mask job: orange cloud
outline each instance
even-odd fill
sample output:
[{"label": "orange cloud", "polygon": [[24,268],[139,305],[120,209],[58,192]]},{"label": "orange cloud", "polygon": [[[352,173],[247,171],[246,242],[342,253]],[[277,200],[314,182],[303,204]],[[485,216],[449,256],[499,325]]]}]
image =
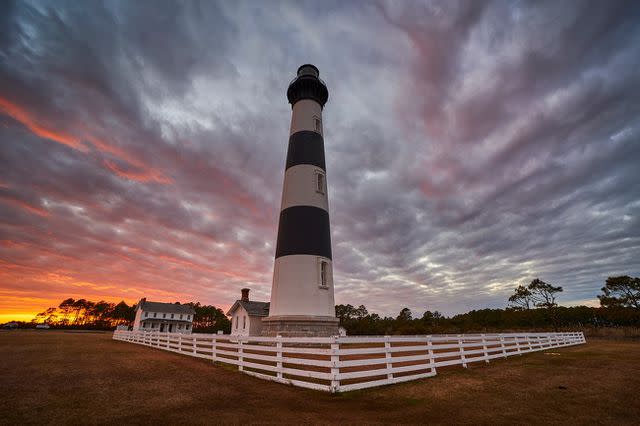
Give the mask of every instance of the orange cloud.
[{"label": "orange cloud", "polygon": [[[173,183],[173,181],[158,170],[150,168],[135,158],[125,151],[118,147],[108,143],[101,139],[90,134],[86,133],[84,137],[93,145],[102,152],[108,153],[129,164],[138,169],[146,171],[137,173],[130,171],[125,171],[110,160],[105,161],[105,166],[111,171],[121,177],[142,182],[147,182],[154,181],[158,183],[165,184]],[[85,126],[81,126],[86,130]]]},{"label": "orange cloud", "polygon": [[22,124],[26,127],[33,133],[40,137],[48,139],[70,147],[83,152],[87,152],[87,148],[77,139],[63,132],[57,131],[46,126],[38,122],[34,117],[21,107],[3,98],[0,98],[0,108],[3,112]]},{"label": "orange cloud", "polygon": [[42,208],[31,205],[24,201],[9,197],[0,195],[1,199],[10,204],[12,204],[25,210],[33,214],[39,215],[44,217],[49,215],[48,211]]},{"label": "orange cloud", "polygon": [[140,182],[157,182],[163,184],[167,184],[172,183],[172,180],[168,178],[158,171],[153,169],[141,170],[143,171],[124,170],[114,162],[109,160],[105,160],[104,165],[115,174],[126,179],[133,180]]},{"label": "orange cloud", "polygon": [[82,124],[76,126],[82,135],[82,138],[77,138],[69,134],[44,125],[40,122],[31,114],[23,108],[16,104],[6,99],[0,97],[0,110],[25,126],[34,134],[40,137],[45,138],[72,148],[86,153],[89,149],[80,141],[83,139],[89,142],[96,147],[99,151],[110,154],[140,170],[139,172],[124,170],[111,161],[105,161],[105,165],[110,171],[119,176],[124,178],[141,182],[157,182],[163,184],[168,184],[173,182],[160,171],[145,166],[142,162],[134,158],[119,147],[109,144],[97,137],[91,135],[86,126]]}]

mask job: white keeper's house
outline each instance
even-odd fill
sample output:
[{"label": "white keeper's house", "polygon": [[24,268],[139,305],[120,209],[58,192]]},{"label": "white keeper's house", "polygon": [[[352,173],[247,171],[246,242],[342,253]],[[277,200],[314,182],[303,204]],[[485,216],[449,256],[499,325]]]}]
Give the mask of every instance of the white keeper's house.
[{"label": "white keeper's house", "polygon": [[172,303],[152,302],[142,298],[137,305],[133,328],[134,331],[174,332],[181,333],[191,333],[195,310],[189,305],[182,305],[178,302]]},{"label": "white keeper's house", "polygon": [[241,290],[241,298],[234,303],[227,313],[227,316],[231,316],[231,335],[253,336],[257,336],[261,335],[262,329],[262,318],[267,317],[269,313],[270,302],[249,301],[249,289],[245,288]]}]

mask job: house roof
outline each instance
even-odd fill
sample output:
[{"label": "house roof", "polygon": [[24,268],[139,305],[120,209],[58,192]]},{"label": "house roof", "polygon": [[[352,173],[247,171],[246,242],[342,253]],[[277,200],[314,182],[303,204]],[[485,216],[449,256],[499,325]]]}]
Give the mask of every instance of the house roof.
[{"label": "house roof", "polygon": [[154,322],[175,323],[184,323],[191,324],[191,321],[185,320],[174,319],[166,318],[144,318],[140,321],[143,322]]},{"label": "house roof", "polygon": [[227,313],[227,315],[231,315],[236,310],[238,306],[242,306],[247,312],[251,316],[257,316],[264,317],[269,315],[270,302],[246,301],[241,300],[237,300]]},{"label": "house roof", "polygon": [[175,304],[169,303],[155,302],[147,301],[143,299],[139,304],[139,308],[145,311],[158,312],[168,313],[189,314],[195,314],[195,311],[192,306],[188,305]]}]

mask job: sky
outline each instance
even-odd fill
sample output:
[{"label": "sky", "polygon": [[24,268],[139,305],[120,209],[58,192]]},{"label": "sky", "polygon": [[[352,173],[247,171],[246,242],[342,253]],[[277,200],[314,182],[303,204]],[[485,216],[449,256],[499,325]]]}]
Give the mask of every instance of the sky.
[{"label": "sky", "polygon": [[608,275],[640,275],[640,3],[632,1],[523,1],[359,2],[69,1],[0,1],[0,320],[26,319],[68,297],[132,303],[143,297],[157,301],[198,301],[227,309],[248,286],[253,300],[269,300],[291,108],[284,94],[299,64],[315,63],[331,94],[323,115],[332,238],[336,303],[364,304],[370,311],[395,316],[405,306],[417,314],[434,309],[449,315],[475,309],[503,307],[515,287],[537,278],[564,288],[560,303],[597,305],[596,296]]}]

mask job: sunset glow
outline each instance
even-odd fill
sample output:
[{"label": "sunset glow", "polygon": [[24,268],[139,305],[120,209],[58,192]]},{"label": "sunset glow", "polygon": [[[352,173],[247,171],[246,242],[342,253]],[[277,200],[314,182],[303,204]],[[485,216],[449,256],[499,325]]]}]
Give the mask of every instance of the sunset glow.
[{"label": "sunset glow", "polygon": [[247,286],[254,300],[269,301],[291,110],[284,93],[298,65],[313,61],[320,69],[332,96],[323,111],[336,303],[365,304],[369,311],[394,316],[405,306],[419,314],[428,309],[449,314],[489,307],[503,307],[515,287],[537,277],[564,288],[561,302],[593,304],[608,275],[640,276],[640,152],[638,114],[640,110],[640,27],[633,19],[634,2],[613,7],[557,3],[442,2],[428,7],[414,2],[348,2],[332,4],[256,3],[250,8],[230,2],[205,2],[195,8],[191,2],[107,2],[93,9],[88,3],[24,2],[1,4],[0,81],[0,321],[26,320],[69,297],[133,304],[139,300],[199,302],[227,309]]}]

